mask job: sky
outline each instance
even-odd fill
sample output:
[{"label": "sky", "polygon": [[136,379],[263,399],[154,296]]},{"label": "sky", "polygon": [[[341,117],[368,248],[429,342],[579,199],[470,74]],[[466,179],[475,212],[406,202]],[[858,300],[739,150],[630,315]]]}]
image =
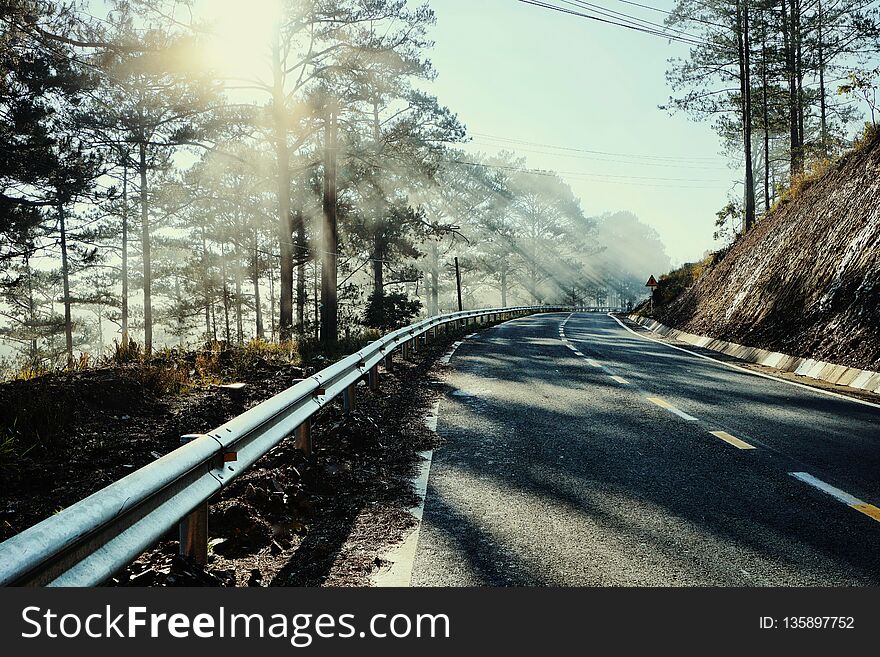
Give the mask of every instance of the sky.
[{"label": "sky", "polygon": [[[707,249],[719,248],[713,240],[715,213],[725,204],[729,194],[740,194],[740,169],[731,167],[709,122],[695,122],[682,114],[672,115],[658,108],[672,94],[665,77],[668,58],[686,56],[687,48],[660,38],[509,0],[431,0],[438,21],[431,34],[436,43],[430,57],[439,75],[430,90],[464,122],[473,140],[465,147],[467,151],[493,153],[505,148],[527,157],[528,167],[559,170],[581,200],[585,213],[590,216],[609,211],[630,210],[659,233],[674,264],[700,259]],[[603,0],[602,6],[662,23],[663,15],[613,0]],[[671,9],[672,0],[650,0],[653,7]],[[600,151],[608,155],[580,151]]]}]

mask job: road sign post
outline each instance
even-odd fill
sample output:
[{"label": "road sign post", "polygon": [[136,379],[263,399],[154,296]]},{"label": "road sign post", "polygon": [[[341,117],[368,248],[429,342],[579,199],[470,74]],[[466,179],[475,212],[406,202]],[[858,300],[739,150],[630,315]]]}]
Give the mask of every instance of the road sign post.
[{"label": "road sign post", "polygon": [[649,312],[653,312],[653,298],[655,289],[659,287],[659,284],[654,275],[651,275],[645,285],[651,289],[651,294],[649,300]]}]

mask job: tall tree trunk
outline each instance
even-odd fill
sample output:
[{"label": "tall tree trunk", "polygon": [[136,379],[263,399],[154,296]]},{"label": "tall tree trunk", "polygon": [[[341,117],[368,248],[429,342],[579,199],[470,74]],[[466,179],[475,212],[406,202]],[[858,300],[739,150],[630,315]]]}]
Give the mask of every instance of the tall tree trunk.
[{"label": "tall tree trunk", "polygon": [[319,275],[318,270],[318,258],[313,258],[313,290],[314,312],[314,336],[317,341],[320,337],[320,329],[321,327],[320,316],[318,282]]},{"label": "tall tree trunk", "polygon": [[273,342],[277,339],[275,317],[276,296],[275,293],[275,282],[274,267],[270,266],[268,270],[270,287],[269,291],[270,301],[270,331],[271,339]]},{"label": "tall tree trunk", "polygon": [[278,230],[280,261],[280,308],[279,327],[281,340],[288,340],[292,338],[293,318],[293,248],[290,205],[291,182],[290,175],[290,156],[287,141],[288,135],[284,83],[284,73],[281,55],[280,33],[276,30],[272,46],[273,68],[273,112],[277,166]]},{"label": "tall tree trunk", "polygon": [[770,171],[771,167],[770,158],[769,118],[768,95],[768,90],[769,82],[768,77],[767,58],[766,19],[762,14],[761,23],[762,27],[761,31],[762,45],[762,115],[763,131],[764,161],[764,212],[768,213],[771,206],[770,201]]},{"label": "tall tree trunk", "polygon": [[214,301],[212,296],[211,304],[210,308],[211,320],[211,333],[213,338],[213,342],[218,342],[217,331],[217,327],[216,310]]},{"label": "tall tree trunk", "polygon": [[140,193],[142,255],[143,259],[144,329],[144,349],[146,355],[150,355],[152,350],[152,320],[151,287],[152,280],[151,271],[151,257],[150,250],[151,244],[148,211],[148,199],[146,149],[146,136],[142,130],[139,145]]},{"label": "tall tree trunk", "polygon": [[[177,322],[177,329],[179,345],[182,351],[185,345],[184,336],[185,332],[184,328],[184,320],[181,307],[178,311]],[[174,277],[174,288],[175,302],[179,304],[182,300],[180,284],[180,277],[175,274]]]},{"label": "tall tree trunk", "polygon": [[230,311],[229,304],[228,277],[225,250],[221,242],[221,266],[222,288],[223,307],[224,311],[225,329],[225,341],[227,345],[231,345],[232,341],[231,336]]},{"label": "tall tree trunk", "polygon": [[[236,341],[239,346],[243,345],[244,341],[243,303],[242,284],[241,260],[236,257],[234,271],[236,314]],[[238,248],[236,248],[236,255],[238,255]]]},{"label": "tall tree trunk", "polygon": [[[382,228],[382,204],[381,193],[377,190],[375,194],[375,201],[371,210],[373,214],[373,241],[372,248],[373,288],[374,294],[378,297],[384,295],[384,262],[386,246]],[[374,96],[372,105],[373,113],[373,124],[374,155],[377,163],[381,153],[381,129],[379,115],[379,100]]]},{"label": "tall tree trunk", "polygon": [[797,114],[798,136],[799,156],[801,171],[805,163],[805,135],[804,124],[805,112],[804,103],[803,80],[804,76],[803,69],[802,42],[802,9],[801,0],[793,0],[793,6],[796,7],[796,22],[795,26],[796,42],[795,63],[796,67],[797,95]]},{"label": "tall tree trunk", "polygon": [[508,279],[508,272],[507,261],[506,258],[502,260],[501,267],[501,307],[507,307]]},{"label": "tall tree trunk", "polygon": [[373,290],[376,297],[384,295],[384,263],[385,251],[384,253],[385,242],[383,236],[376,234],[373,238],[373,243],[371,255],[372,260]]},{"label": "tall tree trunk", "polygon": [[745,166],[744,197],[745,210],[743,231],[748,232],[754,224],[755,214],[755,201],[754,178],[752,151],[752,118],[751,95],[749,25],[749,0],[740,0],[737,4],[738,28],[738,46],[739,56],[743,142]]},{"label": "tall tree trunk", "polygon": [[439,260],[439,248],[437,242],[432,239],[429,251],[430,259],[430,277],[431,285],[429,293],[429,315],[432,316],[439,314],[439,277],[440,273]]},{"label": "tall tree trunk", "polygon": [[29,328],[31,332],[30,349],[30,362],[31,366],[36,366],[37,362],[37,340],[35,331],[36,329],[36,317],[33,284],[33,271],[30,265],[30,254],[26,252],[24,258],[27,279],[28,293],[28,318]]},{"label": "tall tree trunk", "polygon": [[338,330],[337,285],[337,259],[338,237],[337,215],[336,128],[336,112],[331,109],[327,120],[325,140],[324,189],[323,207],[324,223],[322,246],[321,306],[320,341],[326,344],[336,343]]},{"label": "tall tree trunk", "polygon": [[255,320],[256,328],[256,336],[259,340],[265,338],[261,304],[260,286],[259,245],[257,229],[253,229],[253,239],[252,248],[253,260],[251,269],[252,283],[254,291]]},{"label": "tall tree trunk", "polygon": [[793,4],[794,0],[781,0],[783,47],[785,54],[786,77],[788,86],[788,105],[790,144],[790,168],[792,176],[802,172],[801,150],[799,142],[797,86],[795,72],[794,44],[795,40],[794,32],[795,10]]},{"label": "tall tree trunk", "polygon": [[122,245],[121,282],[122,286],[121,301],[121,321],[122,343],[123,350],[127,348],[129,341],[129,316],[128,297],[129,275],[128,236],[128,153],[126,152],[126,159],[123,169],[123,189],[122,228]]},{"label": "tall tree trunk", "polygon": [[[206,325],[205,342],[210,341],[212,332],[211,314],[213,306],[213,297],[210,277],[208,253],[206,241],[206,227],[203,221],[200,226],[201,231],[202,267],[202,274],[205,309],[205,319]],[[214,330],[214,339],[216,342],[216,330]]]},{"label": "tall tree trunk", "polygon": [[825,52],[823,23],[824,19],[823,8],[821,0],[818,0],[817,16],[818,44],[817,42],[819,77],[820,122],[820,128],[821,150],[824,157],[828,157],[829,153],[827,122],[826,91],[825,82]]},{"label": "tall tree trunk", "polygon": [[296,238],[295,242],[296,248],[297,277],[296,288],[296,334],[300,336],[304,335],[305,328],[305,311],[307,302],[306,283],[306,264],[310,258],[306,230],[305,216],[302,205],[302,200],[300,197],[294,220],[295,224]]},{"label": "tall tree trunk", "polygon": [[65,214],[63,204],[59,203],[57,207],[59,220],[62,261],[62,271],[64,302],[65,331],[67,362],[67,367],[72,367],[73,363],[73,350],[72,329],[71,306],[69,279],[69,270]]}]

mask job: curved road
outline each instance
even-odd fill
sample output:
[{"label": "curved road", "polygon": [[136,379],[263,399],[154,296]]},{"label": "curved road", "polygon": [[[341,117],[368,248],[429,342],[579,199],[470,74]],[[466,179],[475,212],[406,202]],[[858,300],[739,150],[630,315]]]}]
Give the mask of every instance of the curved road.
[{"label": "curved road", "polygon": [[440,404],[438,431],[447,441],[434,455],[411,581],[414,586],[617,585],[710,585],[733,586],[879,585],[880,497],[880,408],[758,376],[635,335],[606,314],[539,314],[503,324],[465,341],[452,358],[448,394]]}]

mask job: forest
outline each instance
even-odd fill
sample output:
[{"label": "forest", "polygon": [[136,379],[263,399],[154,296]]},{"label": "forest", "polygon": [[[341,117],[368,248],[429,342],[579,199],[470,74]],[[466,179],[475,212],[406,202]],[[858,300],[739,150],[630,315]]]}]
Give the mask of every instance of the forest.
[{"label": "forest", "polygon": [[[562,302],[623,305],[641,293],[644,259],[661,271],[670,265],[656,233],[627,212],[588,218],[566,181],[552,171],[530,169],[514,151],[478,157],[460,150],[468,132],[453,110],[424,90],[437,73],[430,62],[432,9],[399,0],[331,0],[263,1],[224,19],[193,0],[110,0],[104,3],[4,0],[0,34],[0,334],[8,370],[80,365],[114,351],[150,353],[159,348],[266,341],[311,340],[330,345],[339,338],[404,325],[415,317],[457,310],[454,263],[459,265],[464,308]],[[226,50],[223,34],[253,31],[244,49]]]},{"label": "forest", "polygon": [[672,11],[665,13],[664,27],[674,30],[671,38],[689,46],[689,57],[671,59],[666,79],[675,93],[663,107],[671,112],[682,112],[699,121],[710,121],[732,159],[742,167],[742,191],[717,213],[718,236],[732,239],[749,231],[759,219],[804,182],[814,179],[853,144],[852,131],[876,133],[878,77],[877,54],[880,49],[880,10],[870,0],[741,0],[731,1],[677,0]]}]

